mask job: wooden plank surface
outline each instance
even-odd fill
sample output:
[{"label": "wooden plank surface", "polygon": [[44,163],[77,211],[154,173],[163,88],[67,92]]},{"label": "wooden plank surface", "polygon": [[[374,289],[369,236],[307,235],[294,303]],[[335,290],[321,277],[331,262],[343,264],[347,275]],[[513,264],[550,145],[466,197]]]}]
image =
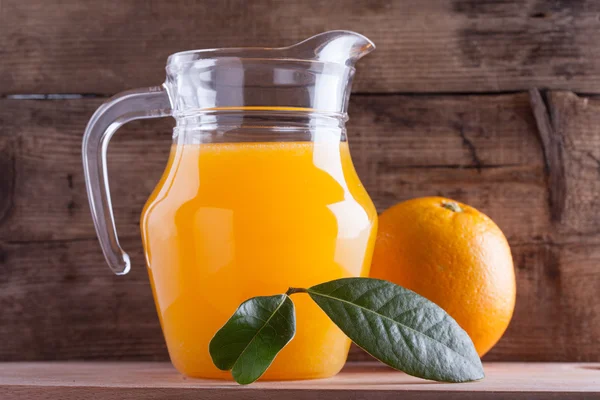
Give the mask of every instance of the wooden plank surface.
[{"label": "wooden plank surface", "polygon": [[[352,100],[348,127],[353,159],[359,174],[380,210],[402,200],[417,196],[441,193],[461,199],[483,209],[500,224],[510,239],[527,242],[536,236],[542,236],[548,231],[543,153],[539,144],[527,94],[462,97],[357,96]],[[99,98],[57,101],[0,100],[0,151],[7,165],[5,177],[7,187],[0,199],[1,221],[0,240],[29,241],[95,238],[84,186],[81,158],[81,135],[92,113],[102,102]],[[109,148],[109,171],[116,217],[124,236],[138,237],[141,208],[162,173],[170,150],[172,118],[130,123],[116,134]]]},{"label": "wooden plank surface", "polygon": [[232,382],[185,378],[177,373],[169,363],[82,363],[0,363],[0,395],[4,399],[16,398],[29,400],[55,398],[67,400],[71,399],[92,398],[100,400],[127,399],[198,399],[245,399],[283,399],[290,400],[326,398],[330,400],[357,398],[368,400],[407,399],[476,399],[480,398],[493,399],[587,399],[600,397],[600,364],[534,363],[485,363],[486,378],[481,381],[462,384],[445,384],[422,380],[388,368],[378,363],[349,363],[341,373],[330,379],[302,381],[276,382],[258,382],[249,386],[240,386]]},{"label": "wooden plank surface", "polygon": [[[513,249],[518,285],[517,309],[508,331],[486,360],[570,361],[600,361],[600,291],[600,275],[596,269],[600,261],[600,238],[596,203],[600,189],[599,170],[594,157],[600,158],[600,100],[552,91],[543,106],[557,143],[564,148],[565,198],[563,210],[551,204],[546,152],[527,93],[497,95],[441,96],[355,95],[351,104],[349,128],[352,155],[360,176],[380,211],[400,200],[427,195],[444,195],[471,204],[491,216],[505,232]],[[92,225],[84,187],[80,155],[81,136],[85,125],[101,99],[85,99],[44,101],[0,99],[0,360],[102,359],[163,360],[167,358],[143,263],[138,221],[141,208],[164,168],[170,145],[172,121],[167,119],[131,123],[118,132],[109,150],[111,189],[123,246],[131,253],[134,265],[127,277],[114,277],[104,263]],[[351,359],[369,359],[354,349]]]},{"label": "wooden plank surface", "polygon": [[157,85],[163,81],[166,57],[173,52],[200,48],[290,45],[317,33],[333,29],[350,29],[365,34],[377,44],[378,50],[360,63],[355,88],[357,92],[466,92],[512,91],[538,87],[600,93],[600,43],[598,39],[600,3],[594,0],[560,1],[518,0],[510,1],[440,0],[375,1],[371,0],[335,1],[306,0],[246,2],[242,0],[227,0],[150,2],[143,0],[108,0],[99,2],[27,0],[3,0],[0,5],[0,94],[23,93],[92,93],[113,94],[124,89]]}]

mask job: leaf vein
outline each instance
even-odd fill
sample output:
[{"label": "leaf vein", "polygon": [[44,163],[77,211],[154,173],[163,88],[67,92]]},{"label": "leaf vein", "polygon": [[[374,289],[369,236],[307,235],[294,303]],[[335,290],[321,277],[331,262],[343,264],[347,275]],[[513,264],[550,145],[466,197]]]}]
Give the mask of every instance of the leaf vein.
[{"label": "leaf vein", "polygon": [[434,338],[411,327],[384,315],[377,313],[374,311],[360,305],[351,302],[347,300],[314,291],[309,288],[308,290],[309,294],[323,297],[328,299],[342,302],[361,309],[370,313],[372,313],[380,317],[398,324],[402,326],[411,331],[415,332],[419,335],[424,336],[446,348],[458,355],[462,358],[466,359],[472,364],[477,367],[477,365],[473,364],[471,360],[466,358],[464,355],[458,352],[444,343]]},{"label": "leaf vein", "polygon": [[[239,361],[248,349],[249,347],[262,331],[263,329],[284,304],[286,300],[286,296],[284,295],[281,302],[272,313],[268,319],[266,320],[265,324],[258,329],[256,333],[248,343],[244,349],[242,351],[232,367],[233,370]],[[268,311],[267,309],[264,310]],[[254,364],[254,359],[253,362]]]}]

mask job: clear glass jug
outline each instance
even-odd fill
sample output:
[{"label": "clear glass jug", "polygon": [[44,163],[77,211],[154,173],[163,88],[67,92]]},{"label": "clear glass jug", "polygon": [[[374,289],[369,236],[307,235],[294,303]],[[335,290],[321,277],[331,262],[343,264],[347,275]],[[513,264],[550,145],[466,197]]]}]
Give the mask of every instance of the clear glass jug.
[{"label": "clear glass jug", "polygon": [[[141,217],[141,230],[150,280],[161,325],[173,365],[184,375],[203,378],[229,378],[229,373],[218,370],[212,363],[208,351],[209,340],[244,300],[254,296],[284,293],[290,286],[305,287],[343,277],[368,275],[377,223],[377,213],[353,166],[346,140],[347,107],[355,62],[375,48],[365,36],[349,31],[330,31],[285,48],[250,48],[199,50],[176,53],[168,57],[166,82],[158,87],[134,90],[118,94],[98,109],[89,122],[83,140],[83,160],[87,190],[96,230],[106,261],[116,274],[128,273],[131,259],[120,247],[112,213],[105,156],[110,138],[122,124],[135,119],[173,116],[176,120],[170,157],[164,174],[147,202]],[[307,296],[296,295],[297,334],[262,378],[269,379],[301,379],[329,377],[340,371],[346,359],[350,341]]]}]

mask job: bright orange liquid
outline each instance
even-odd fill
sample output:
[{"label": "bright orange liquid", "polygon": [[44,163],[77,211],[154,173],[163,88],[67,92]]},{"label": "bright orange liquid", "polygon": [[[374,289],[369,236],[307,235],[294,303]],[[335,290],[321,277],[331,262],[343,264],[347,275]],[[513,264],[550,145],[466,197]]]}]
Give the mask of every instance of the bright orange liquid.
[{"label": "bright orange liquid", "polygon": [[[172,362],[179,371],[189,376],[208,378],[228,378],[230,373],[219,371],[213,364],[208,351],[209,341],[243,301],[254,296],[284,293],[290,286],[305,287],[339,278],[368,275],[377,222],[376,210],[354,171],[347,143],[332,142],[234,143],[230,144],[174,145],[165,173],[143,210],[141,225],[150,278],[160,319]],[[295,338],[277,357],[265,375],[264,379],[302,379],[328,377],[337,373],[345,363],[350,341],[304,293],[291,297],[296,305],[297,331]]]}]

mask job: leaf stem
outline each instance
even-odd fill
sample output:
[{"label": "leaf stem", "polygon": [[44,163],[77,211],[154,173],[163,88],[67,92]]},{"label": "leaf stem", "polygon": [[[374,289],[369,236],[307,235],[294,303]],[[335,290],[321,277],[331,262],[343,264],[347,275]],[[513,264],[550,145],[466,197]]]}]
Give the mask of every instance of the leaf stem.
[{"label": "leaf stem", "polygon": [[286,293],[285,294],[289,296],[296,293],[307,293],[307,289],[303,288],[298,288],[290,287]]}]

